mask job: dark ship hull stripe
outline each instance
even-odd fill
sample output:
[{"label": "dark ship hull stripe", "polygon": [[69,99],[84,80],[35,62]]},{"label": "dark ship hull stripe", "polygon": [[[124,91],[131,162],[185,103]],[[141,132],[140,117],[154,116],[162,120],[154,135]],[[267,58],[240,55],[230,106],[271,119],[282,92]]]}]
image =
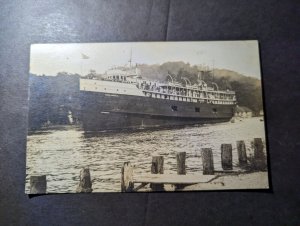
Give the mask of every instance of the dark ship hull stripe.
[{"label": "dark ship hull stripe", "polygon": [[122,129],[149,128],[187,125],[222,122],[228,121],[233,117],[235,105],[210,104],[206,103],[199,103],[179,101],[164,99],[159,99],[147,97],[123,95],[117,95],[113,96],[98,92],[91,92],[81,91],[81,115],[84,131],[96,131]]}]

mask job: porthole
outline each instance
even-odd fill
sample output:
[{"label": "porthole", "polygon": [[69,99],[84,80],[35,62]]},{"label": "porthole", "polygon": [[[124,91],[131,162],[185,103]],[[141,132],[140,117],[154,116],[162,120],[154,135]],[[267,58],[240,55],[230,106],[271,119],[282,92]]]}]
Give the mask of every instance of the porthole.
[{"label": "porthole", "polygon": [[173,105],[171,107],[172,111],[177,111],[178,110],[177,106]]}]

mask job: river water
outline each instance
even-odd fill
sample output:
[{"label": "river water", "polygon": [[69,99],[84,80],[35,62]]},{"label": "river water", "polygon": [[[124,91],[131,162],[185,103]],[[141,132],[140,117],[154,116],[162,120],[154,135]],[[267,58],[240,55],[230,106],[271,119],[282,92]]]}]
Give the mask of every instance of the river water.
[{"label": "river water", "polygon": [[111,192],[120,191],[120,186],[121,168],[124,162],[129,161],[134,165],[134,173],[150,173],[152,155],[163,155],[165,173],[176,173],[176,152],[183,151],[187,151],[186,167],[187,165],[187,173],[192,172],[202,172],[201,148],[212,148],[214,157],[215,170],[221,170],[221,155],[220,148],[222,143],[231,143],[233,146],[233,164],[236,169],[238,160],[236,146],[236,140],[245,140],[248,155],[252,155],[251,142],[256,137],[265,140],[264,123],[258,117],[238,120],[233,123],[223,123],[182,128],[151,131],[123,132],[115,133],[102,133],[86,135],[80,128],[70,126],[53,129],[37,131],[27,136],[27,154],[26,193],[29,193],[29,177],[32,175],[47,175],[47,193],[74,193],[79,182],[80,170],[84,167],[89,167],[93,183],[93,192]]}]

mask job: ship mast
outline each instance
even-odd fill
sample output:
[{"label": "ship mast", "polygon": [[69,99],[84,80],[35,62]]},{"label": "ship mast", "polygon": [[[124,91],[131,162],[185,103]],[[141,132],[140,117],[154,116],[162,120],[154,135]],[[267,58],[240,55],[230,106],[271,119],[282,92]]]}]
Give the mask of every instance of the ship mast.
[{"label": "ship mast", "polygon": [[215,73],[214,75],[215,71],[215,70],[214,66],[215,68],[214,61],[213,59],[212,65],[213,63],[212,68],[213,66],[212,71],[212,79],[214,83],[214,79]]},{"label": "ship mast", "polygon": [[132,47],[130,50],[130,57],[128,63],[129,61],[129,66],[131,69],[132,57]]}]

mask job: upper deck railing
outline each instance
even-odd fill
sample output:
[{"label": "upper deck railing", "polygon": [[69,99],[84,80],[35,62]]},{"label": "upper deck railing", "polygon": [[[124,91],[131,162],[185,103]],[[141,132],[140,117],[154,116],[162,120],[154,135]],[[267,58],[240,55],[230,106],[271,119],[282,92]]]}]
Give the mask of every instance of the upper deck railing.
[{"label": "upper deck railing", "polygon": [[111,79],[105,78],[101,80],[120,83],[133,84],[135,85],[137,89],[141,90],[144,94],[146,96],[154,98],[174,100],[180,101],[195,102],[203,102],[215,104],[236,104],[236,99],[235,92],[228,90],[219,90],[218,86],[213,87],[209,87],[204,81],[200,80],[198,84],[191,85],[191,83],[186,82],[185,86],[180,83],[174,81],[165,83],[146,80],[140,79],[134,79],[130,78],[124,79]]},{"label": "upper deck railing", "polygon": [[235,92],[233,91],[214,90],[212,87],[202,86],[192,85],[194,86],[183,86],[178,83],[161,83],[157,84],[152,82],[149,83],[145,82],[141,84],[137,84],[138,88],[143,90],[144,94],[148,96],[154,98],[166,99],[182,101],[193,102],[203,102],[215,104],[235,104],[236,102]]}]

